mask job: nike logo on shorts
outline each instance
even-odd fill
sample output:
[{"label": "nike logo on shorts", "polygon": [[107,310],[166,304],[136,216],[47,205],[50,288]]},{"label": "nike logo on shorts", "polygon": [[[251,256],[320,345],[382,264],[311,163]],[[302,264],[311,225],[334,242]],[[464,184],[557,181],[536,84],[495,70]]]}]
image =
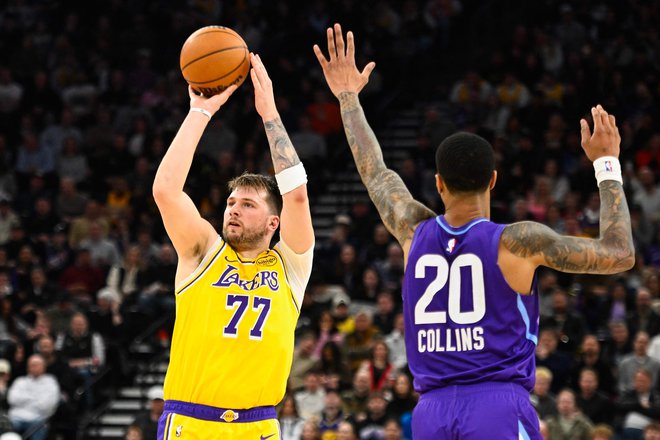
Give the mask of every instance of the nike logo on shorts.
[{"label": "nike logo on shorts", "polygon": [[260,435],[260,440],[265,440],[269,439],[269,438],[274,436],[276,434],[272,434],[267,436]]}]

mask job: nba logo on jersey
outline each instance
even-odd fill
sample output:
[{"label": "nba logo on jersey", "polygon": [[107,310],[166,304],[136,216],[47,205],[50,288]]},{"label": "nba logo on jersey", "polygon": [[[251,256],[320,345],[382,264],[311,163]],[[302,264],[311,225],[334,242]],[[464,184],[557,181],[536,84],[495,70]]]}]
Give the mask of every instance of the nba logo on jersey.
[{"label": "nba logo on jersey", "polygon": [[446,249],[447,252],[451,253],[453,250],[456,244],[456,240],[457,239],[453,238],[448,241],[448,245]]},{"label": "nba logo on jersey", "polygon": [[183,429],[182,425],[178,425],[180,426],[177,426],[176,431],[175,433],[176,437],[180,437],[182,432],[182,427]]},{"label": "nba logo on jersey", "polygon": [[613,171],[613,166],[611,161],[609,160],[604,161],[605,171],[609,171],[609,172]]}]

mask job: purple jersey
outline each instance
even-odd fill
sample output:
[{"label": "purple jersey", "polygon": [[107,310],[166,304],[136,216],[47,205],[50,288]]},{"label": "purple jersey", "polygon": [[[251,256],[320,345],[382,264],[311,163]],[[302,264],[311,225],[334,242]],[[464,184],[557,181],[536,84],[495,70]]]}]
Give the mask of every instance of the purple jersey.
[{"label": "purple jersey", "polygon": [[476,219],[459,228],[450,227],[442,215],[423,222],[416,229],[409,252],[403,287],[403,296],[405,319],[405,341],[409,366],[414,378],[415,391],[422,393],[452,385],[474,384],[486,382],[506,382],[518,384],[531,392],[534,384],[535,364],[535,349],[537,341],[539,309],[535,281],[531,295],[520,295],[510,288],[497,264],[499,240],[505,225],[500,225],[483,218]]}]

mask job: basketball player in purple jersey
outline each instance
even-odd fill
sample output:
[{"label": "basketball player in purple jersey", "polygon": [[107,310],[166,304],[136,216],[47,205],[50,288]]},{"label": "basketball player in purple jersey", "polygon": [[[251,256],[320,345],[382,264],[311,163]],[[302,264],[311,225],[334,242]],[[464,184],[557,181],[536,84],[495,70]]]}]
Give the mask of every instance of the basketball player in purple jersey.
[{"label": "basketball player in purple jersey", "polygon": [[361,73],[355,66],[353,34],[349,31],[345,45],[340,25],[327,29],[329,61],[315,44],[314,49],[330,89],[339,100],[344,127],[359,173],[385,225],[403,247],[406,263],[403,291],[406,350],[415,388],[421,396],[413,415],[412,427],[414,440],[475,439],[540,439],[538,418],[529,400],[529,392],[533,389],[539,312],[534,271],[540,266],[573,273],[613,274],[630,269],[635,262],[629,213],[622,186],[621,171],[618,159],[620,138],[614,117],[599,106],[591,109],[594,125],[593,136],[586,121],[580,120],[583,150],[594,163],[601,200],[600,239],[561,236],[542,224],[529,222],[501,225],[490,222],[490,192],[497,179],[493,149],[486,140],[473,134],[457,133],[443,141],[436,151],[436,186],[445,207],[445,214],[438,216],[413,198],[398,175],[386,167],[379,144],[364,115],[358,97],[376,64],[370,62]]}]

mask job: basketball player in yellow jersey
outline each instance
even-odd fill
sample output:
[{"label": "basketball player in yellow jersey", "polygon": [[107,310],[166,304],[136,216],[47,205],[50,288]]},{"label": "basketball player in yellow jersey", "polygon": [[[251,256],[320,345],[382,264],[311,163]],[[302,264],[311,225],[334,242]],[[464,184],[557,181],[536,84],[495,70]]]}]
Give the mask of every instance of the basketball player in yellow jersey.
[{"label": "basketball player in yellow jersey", "polygon": [[[247,173],[232,180],[224,216],[222,238],[201,215],[183,189],[196,147],[209,120],[227,100],[236,87],[232,86],[220,94],[209,98],[195,95],[189,88],[191,108],[161,163],[154,181],[153,192],[168,234],[178,254],[176,281],[176,318],[169,365],[164,386],[165,407],[159,423],[158,439],[220,439],[279,440],[280,432],[274,407],[283,398],[293,356],[294,332],[305,287],[311,272],[314,237],[307,193],[305,171],[291,143],[276,109],[271,81],[259,57],[251,54],[251,77],[255,92],[255,106],[264,123],[276,174],[275,178]],[[281,240],[271,249],[268,245],[279,226]]]}]

